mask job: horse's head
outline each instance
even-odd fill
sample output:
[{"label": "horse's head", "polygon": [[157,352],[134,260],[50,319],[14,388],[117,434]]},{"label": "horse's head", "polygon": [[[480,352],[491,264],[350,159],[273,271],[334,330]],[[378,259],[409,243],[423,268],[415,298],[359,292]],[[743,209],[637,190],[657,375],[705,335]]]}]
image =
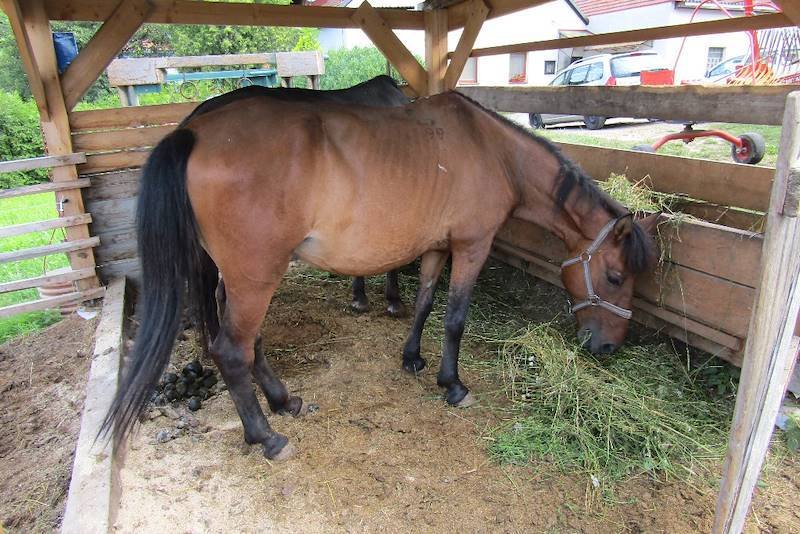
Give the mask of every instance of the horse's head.
[{"label": "horse's head", "polygon": [[569,259],[562,264],[561,278],[571,298],[571,309],[575,313],[578,325],[578,337],[592,353],[605,355],[614,352],[624,341],[630,319],[635,275],[644,271],[652,265],[654,254],[653,238],[659,213],[636,221],[629,214],[613,219],[605,226],[595,240],[584,239],[579,241],[573,250],[569,251]]}]

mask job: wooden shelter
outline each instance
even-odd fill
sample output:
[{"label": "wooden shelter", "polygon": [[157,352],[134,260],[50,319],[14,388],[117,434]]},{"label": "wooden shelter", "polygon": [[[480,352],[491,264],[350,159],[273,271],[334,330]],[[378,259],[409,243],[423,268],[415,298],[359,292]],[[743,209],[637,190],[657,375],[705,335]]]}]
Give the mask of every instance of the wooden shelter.
[{"label": "wooden shelter", "polygon": [[[530,112],[543,110],[605,116],[638,116],[647,118],[742,122],[784,125],[777,170],[772,169],[562,143],[562,150],[599,180],[621,171],[634,181],[648,174],[653,190],[687,195],[682,210],[699,218],[675,228],[663,226],[672,245],[668,262],[681,287],[672,289],[665,278],[649,277],[638,282],[635,318],[686,342],[744,366],[717,511],[715,532],[740,532],[767,449],[775,417],[798,351],[793,335],[800,302],[800,224],[797,219],[800,197],[800,93],[795,86],[765,87],[473,87],[461,91],[496,111]],[[73,271],[58,278],[77,282],[72,299],[96,298],[111,278],[135,274],[137,267],[133,214],[141,166],[152,147],[197,105],[192,103],[74,112],[75,106],[142,23],[203,24],[361,28],[407,81],[409,92],[420,97],[454,89],[468,57],[800,25],[800,4],[783,0],[781,13],[473,49],[484,21],[547,2],[543,0],[429,0],[418,10],[376,8],[366,2],[357,8],[227,3],[184,0],[0,0],[13,28],[39,114],[49,158],[25,165],[53,166],[51,183],[35,186],[35,191],[55,191],[61,208],[59,219],[3,230],[5,236],[46,228],[65,227],[68,242],[35,253],[67,252]],[[500,259],[558,285],[557,261],[565,254],[560,243],[537,227],[513,219],[499,235],[494,254]],[[104,24],[63,74],[59,76],[49,28],[52,20],[98,21]],[[425,31],[427,69],[422,66],[392,31],[402,29]],[[44,277],[0,286],[5,291],[40,285],[49,280]],[[453,52],[447,51],[448,30],[464,29]],[[0,260],[20,259],[18,253]],[[17,190],[2,195],[29,193]]]}]

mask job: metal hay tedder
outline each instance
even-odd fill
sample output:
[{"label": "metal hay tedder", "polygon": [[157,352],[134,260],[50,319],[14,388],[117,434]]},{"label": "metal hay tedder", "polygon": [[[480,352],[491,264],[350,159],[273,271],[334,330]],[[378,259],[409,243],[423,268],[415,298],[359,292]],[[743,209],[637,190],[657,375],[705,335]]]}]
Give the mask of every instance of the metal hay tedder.
[{"label": "metal hay tedder", "polygon": [[[712,83],[730,85],[787,85],[800,83],[800,29],[793,27],[762,31],[762,36],[755,30],[746,31],[750,40],[750,51],[730,72],[720,76]],[[683,131],[666,135],[651,145],[645,144],[634,146],[634,151],[655,152],[668,142],[679,140],[687,144],[700,137],[716,137],[731,144],[731,153],[734,163],[757,164],[763,159],[766,151],[766,142],[761,134],[753,132],[736,136],[725,131],[717,129],[694,129],[694,122],[685,122]],[[641,73],[641,85],[672,85],[674,81],[674,73],[686,40],[685,36],[672,70],[646,71]],[[753,16],[755,9],[759,7],[779,10],[772,1],[758,2],[751,0],[744,0],[744,16]],[[702,0],[693,10],[691,21],[705,4],[712,3],[728,17],[733,18],[733,14],[716,0]]]}]

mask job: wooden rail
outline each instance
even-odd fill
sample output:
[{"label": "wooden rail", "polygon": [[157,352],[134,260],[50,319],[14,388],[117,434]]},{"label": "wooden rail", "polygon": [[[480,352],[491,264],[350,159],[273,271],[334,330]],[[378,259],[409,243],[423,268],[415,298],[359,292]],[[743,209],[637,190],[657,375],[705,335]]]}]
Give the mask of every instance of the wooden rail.
[{"label": "wooden rail", "polygon": [[474,57],[482,57],[502,54],[565,49],[578,47],[607,45],[632,42],[715,34],[786,27],[794,25],[782,12],[748,17],[742,17],[671,25],[555,39],[473,49],[469,56]]},{"label": "wooden rail", "polygon": [[46,274],[41,276],[4,283],[0,284],[0,293],[3,293],[28,289],[43,286],[48,284],[75,281],[88,278],[95,276],[94,269],[87,268],[75,271],[71,270],[63,273],[51,274]]},{"label": "wooden rail", "polygon": [[83,250],[90,249],[99,245],[100,241],[98,237],[89,237],[91,238],[74,241],[70,241],[8,252],[0,253],[0,263],[5,263],[14,261],[18,261],[55,254],[73,252]]},{"label": "wooden rail", "polygon": [[86,161],[84,153],[74,153],[70,154],[51,156],[47,156],[17,160],[0,162],[0,173],[35,170],[35,169],[50,168],[67,165],[72,165],[82,163]]},{"label": "wooden rail", "polygon": [[17,314],[57,308],[63,305],[78,302],[100,298],[104,295],[105,287],[98,287],[87,290],[78,291],[64,295],[11,305],[6,307],[0,308],[0,318],[12,316]]},{"label": "wooden rail", "polygon": [[64,217],[29,223],[0,227],[0,238],[11,237],[28,233],[68,227],[84,224],[88,224],[92,222],[91,214],[85,213],[79,215]]},{"label": "wooden rail", "polygon": [[486,107],[497,111],[533,113],[559,113],[593,115],[607,117],[633,117],[682,121],[721,122],[780,125],[786,96],[799,86],[740,86],[736,87],[696,86],[562,86],[532,87],[462,87],[457,90]]},{"label": "wooden rail", "polygon": [[50,192],[55,192],[73,190],[91,186],[91,181],[87,178],[69,181],[48,182],[11,189],[6,189],[0,190],[0,199],[10,198],[35,194]]},{"label": "wooden rail", "polygon": [[[351,19],[354,9],[343,7],[321,7],[290,5],[201,2],[189,0],[150,0],[154,7],[145,19],[145,23],[178,24],[193,24],[302,27],[323,28],[356,28],[359,26]],[[94,21],[99,22],[106,21],[111,15],[117,3],[100,0],[73,0],[66,2],[59,0],[44,0],[49,20]],[[379,8],[381,15],[392,29],[424,29],[423,12],[401,9]]]}]

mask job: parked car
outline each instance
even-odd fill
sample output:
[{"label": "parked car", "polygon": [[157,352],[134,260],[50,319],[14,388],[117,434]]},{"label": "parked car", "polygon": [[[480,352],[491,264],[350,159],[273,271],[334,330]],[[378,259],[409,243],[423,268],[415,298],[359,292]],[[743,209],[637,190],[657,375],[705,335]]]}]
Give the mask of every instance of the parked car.
[{"label": "parked car", "polygon": [[[620,86],[637,85],[641,83],[640,75],[642,71],[666,69],[665,63],[657,52],[631,52],[622,54],[607,54],[597,55],[576,61],[557,74],[549,85],[554,86],[575,85],[602,86]],[[594,130],[602,128],[608,117],[559,114],[529,113],[529,125],[534,128],[541,128],[545,126],[565,123],[583,121],[587,129]]]},{"label": "parked car", "polygon": [[730,76],[736,72],[737,68],[743,65],[748,61],[749,57],[745,55],[740,55],[724,60],[707,71],[701,83],[708,84],[724,84]]}]

